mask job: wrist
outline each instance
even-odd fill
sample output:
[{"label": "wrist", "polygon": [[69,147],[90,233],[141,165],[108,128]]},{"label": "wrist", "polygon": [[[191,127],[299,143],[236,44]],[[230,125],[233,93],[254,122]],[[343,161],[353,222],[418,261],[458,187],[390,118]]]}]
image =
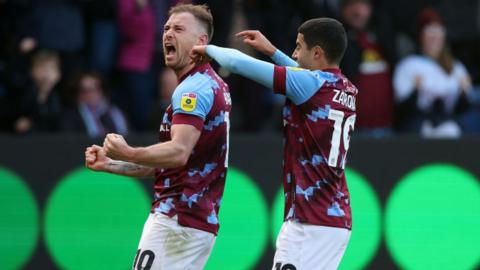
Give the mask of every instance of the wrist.
[{"label": "wrist", "polygon": [[114,161],[112,159],[108,159],[105,163],[103,170],[104,172],[111,173],[115,173],[115,170],[113,169],[114,163],[113,165]]},{"label": "wrist", "polygon": [[267,47],[265,52],[264,53],[269,57],[273,57],[273,56],[277,50],[277,48],[272,45],[273,46],[269,46]]},{"label": "wrist", "polygon": [[208,44],[206,45],[205,46],[205,53],[206,55],[210,55],[212,49],[213,50],[216,46],[214,45]]},{"label": "wrist", "polygon": [[128,148],[126,152],[126,161],[134,163],[136,162],[136,156],[137,158],[139,148],[129,147]]}]

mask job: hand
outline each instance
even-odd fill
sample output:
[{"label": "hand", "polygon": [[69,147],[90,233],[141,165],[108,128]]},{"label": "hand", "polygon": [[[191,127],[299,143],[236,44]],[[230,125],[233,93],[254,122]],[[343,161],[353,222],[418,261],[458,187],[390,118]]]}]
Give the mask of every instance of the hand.
[{"label": "hand", "polygon": [[30,37],[25,37],[27,38],[23,38],[20,42],[20,44],[19,46],[20,52],[24,53],[28,53],[34,49],[37,45],[37,43],[35,39]]},{"label": "hand", "polygon": [[26,117],[21,117],[17,120],[16,121],[14,126],[15,132],[22,134],[27,132],[31,130],[33,124],[30,118]]},{"label": "hand", "polygon": [[460,86],[460,90],[464,93],[468,94],[472,87],[472,82],[470,77],[468,76],[463,76],[465,77],[461,78],[459,82]]},{"label": "hand", "polygon": [[116,160],[129,161],[131,156],[132,156],[133,148],[128,145],[123,137],[123,136],[117,134],[111,133],[106,135],[106,137],[103,144],[103,149],[105,152],[107,157],[111,158]]},{"label": "hand", "polygon": [[96,171],[107,171],[107,167],[108,163],[112,160],[107,157],[103,148],[97,145],[91,145],[93,146],[87,148],[85,152],[85,166],[90,169]]},{"label": "hand", "polygon": [[192,49],[190,55],[190,57],[194,63],[200,64],[204,64],[209,62],[211,60],[206,51],[207,46],[205,45],[195,45]]},{"label": "hand", "polygon": [[415,90],[420,90],[422,83],[423,79],[422,76],[418,75],[416,75],[414,79],[415,80],[414,84],[415,82]]},{"label": "hand", "polygon": [[248,45],[270,57],[272,57],[277,49],[260,31],[256,30],[246,30],[240,32],[236,34],[236,37],[240,37],[244,38],[243,42]]}]

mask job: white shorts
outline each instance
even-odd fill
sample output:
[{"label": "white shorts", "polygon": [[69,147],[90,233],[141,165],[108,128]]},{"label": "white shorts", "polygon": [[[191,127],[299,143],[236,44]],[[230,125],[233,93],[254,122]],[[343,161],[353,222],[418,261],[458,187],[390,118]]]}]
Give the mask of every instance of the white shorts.
[{"label": "white shorts", "polygon": [[200,230],[179,225],[176,216],[172,218],[162,214],[157,213],[150,214],[145,224],[133,266],[133,270],[199,270],[203,269],[214,245],[216,238],[214,234]]},{"label": "white shorts", "polygon": [[345,251],[352,231],[340,228],[312,225],[289,221],[283,223],[282,227],[277,239],[276,248],[272,270],[324,270],[337,269]]}]

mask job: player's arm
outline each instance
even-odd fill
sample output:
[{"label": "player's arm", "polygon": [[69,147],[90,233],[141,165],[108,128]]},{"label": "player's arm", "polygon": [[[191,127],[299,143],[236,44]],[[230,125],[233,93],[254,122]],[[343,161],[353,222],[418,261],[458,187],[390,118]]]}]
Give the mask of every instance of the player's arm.
[{"label": "player's arm", "polygon": [[121,161],[112,159],[107,157],[105,152],[103,148],[97,145],[93,145],[87,148],[85,152],[85,166],[90,169],[96,171],[100,171],[112,173],[121,175],[137,177],[145,177],[154,175],[154,168],[128,162]]},{"label": "player's arm", "polygon": [[298,63],[276,48],[260,31],[256,30],[246,30],[240,32],[235,35],[238,37],[242,37],[244,42],[244,43],[248,45],[271,58],[274,62],[276,64],[280,66],[285,66],[298,67]]},{"label": "player's arm", "polygon": [[172,125],[171,132],[172,139],[169,141],[152,145],[145,147],[130,147],[125,141],[122,136],[115,134],[108,134],[104,143],[104,148],[108,157],[111,157],[117,160],[125,161],[142,166],[164,168],[174,168],[184,166],[187,162],[192,150],[196,144],[202,132],[192,125],[184,124]]},{"label": "player's arm", "polygon": [[243,76],[253,80],[271,89],[276,93],[285,95],[296,104],[304,103],[307,100],[321,87],[326,80],[336,80],[327,73],[319,72],[313,72],[308,70],[296,68],[289,68],[277,66],[267,62],[256,59],[234,49],[219,47],[212,45],[206,46],[195,46],[193,50],[193,55],[194,59],[197,55],[202,55],[207,54],[214,59],[223,67],[232,72]]},{"label": "player's arm", "polygon": [[212,90],[208,83],[202,79],[196,80],[192,79],[187,83],[183,84],[176,89],[172,96],[172,106],[173,114],[171,130],[171,140],[145,147],[132,147],[127,144],[121,135],[113,134],[108,134],[104,143],[104,147],[108,156],[114,159],[133,163],[144,166],[163,168],[174,168],[184,166],[187,162],[191,154],[201,135],[205,119],[213,105],[214,95]]},{"label": "player's arm", "polygon": [[294,60],[285,54],[281,51],[280,50],[276,50],[274,54],[271,57],[271,58],[277,65],[281,66],[298,67],[298,63]]}]

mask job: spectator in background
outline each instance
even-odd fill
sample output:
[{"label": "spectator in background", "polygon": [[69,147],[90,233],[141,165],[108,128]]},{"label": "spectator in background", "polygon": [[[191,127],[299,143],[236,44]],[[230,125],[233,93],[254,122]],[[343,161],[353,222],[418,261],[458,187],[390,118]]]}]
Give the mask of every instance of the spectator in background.
[{"label": "spectator in background", "polygon": [[[224,69],[220,74],[227,74],[226,82],[230,85],[232,98],[235,102],[233,116],[240,116],[240,123],[239,127],[242,131],[253,132],[257,132],[265,128],[265,124],[270,124],[271,121],[267,121],[272,114],[276,107],[279,112],[284,100],[281,96],[278,102],[272,91],[253,81],[245,78],[236,74],[231,73]],[[233,25],[233,32],[238,32],[245,29],[256,29],[268,33],[273,42],[277,41],[279,36],[283,34],[284,29],[279,24],[283,18],[280,18],[280,9],[274,5],[276,1],[272,0],[250,0],[240,1],[236,0],[234,10],[233,16],[236,20]],[[264,58],[255,51],[248,52],[256,57]],[[243,44],[231,44],[240,49]],[[233,119],[233,123],[238,122]],[[242,20],[244,15],[245,22]],[[239,112],[235,113],[238,108]],[[234,124],[231,128],[235,128]],[[278,3],[279,7],[282,4]]]},{"label": "spectator in background", "polygon": [[17,103],[17,114],[15,118],[13,130],[17,133],[26,133],[30,131],[44,131],[49,132],[58,130],[59,119],[61,111],[61,104],[57,91],[57,85],[61,78],[60,61],[58,54],[52,51],[42,50],[33,56],[30,73],[31,79],[29,86],[20,97]]},{"label": "spectator in background", "polygon": [[[26,73],[30,65],[26,58],[18,57],[18,53],[12,48],[17,48],[18,42],[18,22],[27,13],[25,5],[16,4],[19,1],[0,1],[0,90],[0,131],[11,132],[13,129],[13,123],[18,116],[18,104],[13,101],[18,101],[20,93],[19,89],[26,89],[25,85],[29,77]],[[15,87],[20,85],[23,87]]]},{"label": "spectator in background", "polygon": [[7,83],[7,76],[6,72],[7,64],[7,50],[6,46],[9,40],[9,18],[7,15],[7,6],[6,2],[0,1],[0,40],[3,40],[0,44],[0,131],[6,131],[11,129],[10,117],[12,108],[11,108],[8,95],[9,93]]},{"label": "spectator in background", "polygon": [[60,54],[62,66],[62,73],[64,78],[68,78],[75,70],[82,68],[82,62],[81,51],[84,46],[84,21],[81,6],[82,0],[31,0],[32,8],[30,14],[26,17],[27,22],[23,24],[24,28],[21,34],[22,38],[19,45],[20,51],[27,54],[35,49],[44,49],[55,50]]},{"label": "spectator in background", "polygon": [[357,107],[357,113],[356,128],[360,134],[369,136],[380,137],[392,134],[394,105],[393,98],[392,79],[390,65],[385,56],[384,51],[379,42],[376,33],[369,27],[369,23],[372,13],[372,8],[369,0],[343,0],[341,9],[342,19],[347,31],[348,46],[344,57],[341,66],[343,72],[357,87],[359,91],[356,103]]},{"label": "spectator in background", "polygon": [[120,28],[121,39],[119,60],[118,65],[123,75],[124,82],[123,86],[125,87],[119,97],[127,103],[122,105],[127,111],[135,129],[142,130],[146,128],[156,92],[156,88],[157,74],[153,67],[155,44],[155,11],[151,0],[117,0],[117,4],[118,20]]},{"label": "spectator in background", "polygon": [[118,46],[119,36],[116,15],[116,0],[89,0],[86,4],[86,16],[90,31],[89,62],[90,69],[100,72],[104,78],[109,78],[115,65],[116,55]]},{"label": "spectator in background", "polygon": [[8,5],[5,1],[0,0],[0,40],[3,40],[0,44],[0,97],[2,97],[4,93],[2,87],[5,81],[3,75],[5,70],[7,50],[7,44],[9,41],[9,36],[10,19],[7,13],[8,11]]},{"label": "spectator in background", "polygon": [[292,7],[299,10],[302,15],[303,19],[309,19],[319,17],[327,17],[338,18],[340,11],[341,0],[303,0],[301,1],[290,1],[293,5]]},{"label": "spectator in background", "polygon": [[233,12],[234,0],[194,0],[195,4],[207,4],[209,7],[215,20],[215,34],[212,39],[211,43],[221,46],[226,46],[231,36],[230,36],[233,19]]},{"label": "spectator in background", "polygon": [[469,107],[467,95],[471,89],[471,81],[468,73],[464,65],[455,59],[450,52],[446,42],[446,30],[439,15],[431,9],[425,9],[419,14],[417,23],[418,29],[419,54],[406,57],[398,64],[394,76],[395,99],[398,105],[399,113],[399,127],[402,131],[419,133],[426,137],[458,137],[461,133],[460,119],[463,112],[468,111]]},{"label": "spectator in background", "polygon": [[121,111],[109,101],[106,95],[103,81],[100,73],[90,72],[80,73],[73,81],[73,91],[75,94],[75,107],[67,111],[63,116],[61,122],[61,127],[62,131],[73,132],[80,132],[88,134],[91,137],[100,137],[112,132],[124,135],[126,135],[128,130],[126,119]]}]

